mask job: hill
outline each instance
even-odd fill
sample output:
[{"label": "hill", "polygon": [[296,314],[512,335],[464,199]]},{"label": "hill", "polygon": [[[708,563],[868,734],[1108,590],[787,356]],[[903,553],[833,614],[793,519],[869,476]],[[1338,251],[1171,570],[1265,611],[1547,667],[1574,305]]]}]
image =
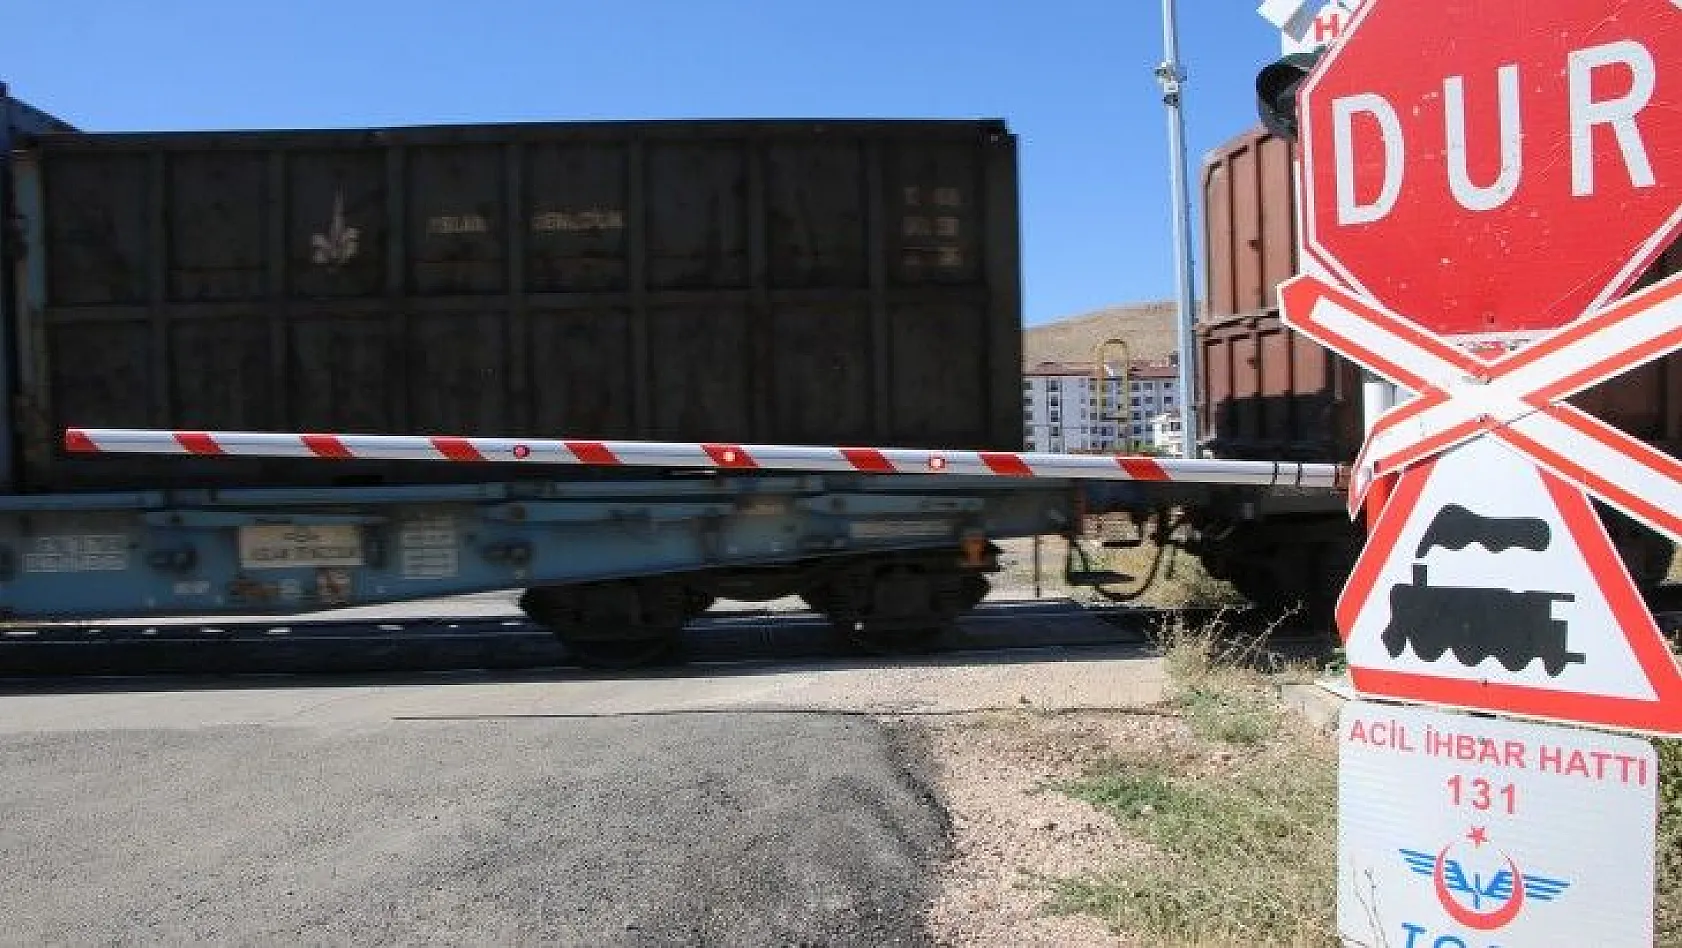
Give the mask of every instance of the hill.
[{"label": "hill", "polygon": [[1024,366],[1031,367],[1043,362],[1090,362],[1099,343],[1110,338],[1121,338],[1128,346],[1134,360],[1159,360],[1177,352],[1176,320],[1178,305],[1172,301],[1157,301],[1108,308],[1028,328],[1024,332]]}]

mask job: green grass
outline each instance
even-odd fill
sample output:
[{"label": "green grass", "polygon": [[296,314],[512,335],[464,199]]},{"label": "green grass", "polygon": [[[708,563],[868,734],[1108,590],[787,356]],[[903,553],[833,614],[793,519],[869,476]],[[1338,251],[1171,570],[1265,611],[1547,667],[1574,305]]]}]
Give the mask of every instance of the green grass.
[{"label": "green grass", "polygon": [[1157,765],[1112,761],[1056,788],[1105,811],[1160,852],[1157,859],[1118,868],[1100,877],[1057,881],[1052,888],[1051,911],[1096,915],[1121,930],[1146,937],[1152,944],[1336,944],[1335,767],[1329,756],[1247,770],[1223,779],[1206,780],[1175,774]]},{"label": "green grass", "polygon": [[1133,836],[1151,845],[1157,856],[1086,878],[1051,880],[1050,911],[1093,915],[1154,945],[1336,945],[1336,746],[1328,739],[1293,728],[1274,690],[1282,669],[1267,671],[1261,636],[1235,639],[1221,621],[1192,626],[1176,620],[1164,626],[1157,635],[1173,687],[1171,699],[1190,732],[1178,761],[1159,751],[1137,759],[1112,758],[1052,788],[1107,812]]},{"label": "green grass", "polygon": [[1258,744],[1274,736],[1280,727],[1281,712],[1269,697],[1253,693],[1231,693],[1209,690],[1188,692],[1177,700],[1194,733],[1208,741],[1248,745]]},{"label": "green grass", "polygon": [[[1336,945],[1336,750],[1328,744],[1306,744],[1288,731],[1283,712],[1247,690],[1219,691],[1204,676],[1202,690],[1191,690],[1179,700],[1189,728],[1209,747],[1247,745],[1256,752],[1249,761],[1213,778],[1162,759],[1109,759],[1051,788],[1098,808],[1157,851],[1157,858],[1121,867],[1096,877],[1051,880],[1050,911],[1094,915],[1116,928],[1162,945],[1258,944],[1277,945]],[[1657,741],[1660,769],[1655,944],[1661,948],[1682,948],[1682,741]],[[1200,664],[1188,659],[1181,673]]]},{"label": "green grass", "polygon": [[1166,671],[1174,686],[1169,697],[1197,736],[1209,742],[1255,746],[1278,736],[1286,715],[1277,698],[1277,687],[1280,683],[1312,680],[1318,670],[1281,661],[1264,648],[1273,627],[1238,636],[1228,624],[1224,609],[1214,619],[1194,624],[1180,618],[1168,619],[1155,635],[1163,652]]}]

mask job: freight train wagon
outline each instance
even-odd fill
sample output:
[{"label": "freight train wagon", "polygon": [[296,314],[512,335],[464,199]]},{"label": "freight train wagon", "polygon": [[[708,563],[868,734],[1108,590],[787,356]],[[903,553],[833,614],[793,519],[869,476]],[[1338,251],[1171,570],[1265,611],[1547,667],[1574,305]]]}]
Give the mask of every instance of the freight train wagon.
[{"label": "freight train wagon", "polygon": [[1334,496],[1326,484],[1302,486],[1303,468],[1262,464],[1266,477],[1116,482],[969,475],[894,472],[586,467],[400,461],[87,454],[66,449],[66,428],[457,434],[696,443],[713,442],[1014,451],[1023,445],[1016,141],[1002,121],[730,121],[554,123],[357,130],[86,134],[8,104],[19,119],[5,164],[3,387],[11,410],[0,413],[0,606],[14,619],[293,613],[489,590],[524,589],[524,607],[585,660],[619,664],[657,657],[715,597],[753,600],[799,594],[844,632],[881,647],[925,641],[984,596],[998,538],[1079,531],[1084,513],[1190,504],[1274,509]]},{"label": "freight train wagon", "polygon": [[[1292,143],[1258,126],[1226,142],[1207,156],[1201,175],[1206,302],[1198,327],[1200,363],[1198,401],[1202,453],[1221,458],[1353,463],[1363,441],[1362,369],[1283,325],[1275,289],[1298,270]],[[1317,510],[1304,506],[1289,515],[1231,519],[1221,509],[1198,510],[1199,549],[1208,567],[1257,601],[1275,603],[1302,601],[1319,614],[1328,615],[1361,547],[1362,525],[1349,521],[1340,498]],[[1571,403],[1674,455],[1682,445],[1682,357],[1671,356],[1576,396]],[[1602,505],[1599,511],[1636,582],[1648,591],[1663,583],[1675,546],[1666,538]],[[1642,287],[1673,273],[1682,262],[1682,248],[1672,246],[1640,281]]]},{"label": "freight train wagon", "polygon": [[483,469],[77,457],[58,449],[66,426],[285,431],[493,433],[518,438],[563,432],[596,438],[1016,449],[1021,442],[1016,140],[999,121],[697,121],[544,124],[345,131],[59,134],[39,137],[13,161],[31,268],[16,324],[23,414],[8,486],[19,491],[178,485],[299,486],[485,477]]}]

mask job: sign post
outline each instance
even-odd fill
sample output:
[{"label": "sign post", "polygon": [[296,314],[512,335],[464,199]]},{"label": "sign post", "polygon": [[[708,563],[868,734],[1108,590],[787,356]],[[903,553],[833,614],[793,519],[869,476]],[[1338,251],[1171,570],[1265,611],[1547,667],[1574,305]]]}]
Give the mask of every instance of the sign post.
[{"label": "sign post", "polygon": [[[1629,292],[1682,230],[1682,7],[1671,0],[1456,0],[1430,5],[1363,0],[1297,93],[1302,273],[1279,288],[1285,324],[1397,386],[1399,403],[1379,406],[1351,479],[1349,512],[1369,511],[1369,537],[1336,609],[1357,702],[1342,719],[1340,928],[1356,942],[1416,946],[1650,942],[1656,763],[1644,742],[1572,728],[1374,705],[1378,699],[1667,736],[1682,736],[1682,675],[1591,503],[1596,499],[1674,540],[1682,540],[1682,463],[1568,404],[1570,397],[1682,348],[1682,275]],[[1269,7],[1305,37],[1301,6],[1281,0]]]}]

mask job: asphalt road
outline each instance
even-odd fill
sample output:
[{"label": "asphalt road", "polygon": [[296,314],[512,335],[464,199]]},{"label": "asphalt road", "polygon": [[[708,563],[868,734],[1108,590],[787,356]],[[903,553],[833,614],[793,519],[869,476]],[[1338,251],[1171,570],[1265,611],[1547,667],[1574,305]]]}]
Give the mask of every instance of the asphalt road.
[{"label": "asphalt road", "polygon": [[[1137,646],[954,652],[917,660],[713,663],[625,676],[566,670],[365,676],[0,683],[0,946],[111,944],[556,945],[598,946],[929,945],[921,924],[938,864],[949,856],[948,827],[914,727],[881,720],[1025,706],[1051,710],[1149,704],[1163,697],[1163,665]],[[1046,614],[1027,609],[1018,616],[1022,642],[1042,637]],[[1102,630],[1058,629],[1057,639],[1100,641]]]},{"label": "asphalt road", "polygon": [[165,944],[529,944],[595,946],[923,945],[922,924],[937,865],[948,856],[947,816],[933,794],[914,726],[884,723],[889,718],[1003,707],[1104,707],[1156,700],[1163,685],[1161,663],[1125,646],[949,654],[905,661],[742,662],[615,676],[555,668],[542,673],[79,681],[8,683],[0,702],[0,945]]},{"label": "asphalt road", "polygon": [[399,721],[328,728],[244,725],[170,729],[16,730],[0,736],[0,860],[0,942],[19,945],[217,943],[663,945],[916,945],[929,865],[943,856],[945,821],[909,757],[881,725],[868,718],[790,713],[697,713],[589,719],[503,718],[462,721]]}]

